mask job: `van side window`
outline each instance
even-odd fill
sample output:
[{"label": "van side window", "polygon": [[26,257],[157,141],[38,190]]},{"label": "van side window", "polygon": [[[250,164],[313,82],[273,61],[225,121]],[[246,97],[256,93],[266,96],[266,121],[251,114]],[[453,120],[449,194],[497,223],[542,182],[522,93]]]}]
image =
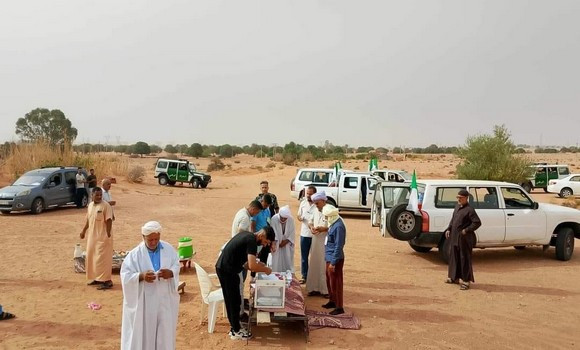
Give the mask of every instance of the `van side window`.
[{"label": "van side window", "polygon": [[504,199],[506,209],[528,209],[533,207],[533,202],[526,196],[522,190],[518,188],[502,187],[501,189],[502,195]]},{"label": "van side window", "polygon": [[50,178],[49,183],[50,184],[54,183],[55,186],[59,186],[60,185],[62,180],[61,179],[61,175],[62,174],[58,173],[56,174],[55,174]]},{"label": "van side window", "polygon": [[439,187],[437,189],[435,201],[435,207],[440,208],[447,208],[454,209],[457,203],[457,194],[461,189],[465,189],[465,187]]},{"label": "van side window", "polygon": [[169,167],[167,168],[172,169],[177,169],[178,163],[174,162],[170,162],[169,165]]},{"label": "van side window", "polygon": [[313,178],[313,172],[309,171],[305,171],[300,174],[299,179],[301,181],[311,182]]},{"label": "van side window", "polygon": [[497,191],[495,187],[473,187],[469,189],[470,196],[469,197],[469,204],[475,209],[499,209],[499,205]]},{"label": "van side window", "polygon": [[76,183],[76,173],[78,172],[72,171],[69,171],[65,172],[65,180],[66,184],[71,185],[75,185]]},{"label": "van side window", "polygon": [[570,174],[569,169],[568,167],[558,167],[559,176],[560,175],[568,175]]},{"label": "van side window", "polygon": [[159,161],[157,164],[157,168],[163,169],[167,168],[167,162],[165,161]]},{"label": "van side window", "polygon": [[355,189],[358,187],[358,177],[345,177],[344,182],[344,188]]},{"label": "van side window", "polygon": [[314,177],[314,178],[313,182],[318,183],[329,183],[329,173],[323,172],[317,172]]}]

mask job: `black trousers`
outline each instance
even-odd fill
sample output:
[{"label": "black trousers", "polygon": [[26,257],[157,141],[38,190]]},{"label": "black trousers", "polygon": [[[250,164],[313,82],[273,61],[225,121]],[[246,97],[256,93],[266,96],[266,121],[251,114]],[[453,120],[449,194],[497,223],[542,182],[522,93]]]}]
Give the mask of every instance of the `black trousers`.
[{"label": "black trousers", "polygon": [[75,196],[77,209],[82,207],[82,200],[85,194],[87,194],[86,189],[84,188],[77,188],[76,191]]},{"label": "black trousers", "polygon": [[219,269],[215,269],[220,282],[224,298],[227,315],[232,331],[237,332],[241,329],[240,321],[240,301],[241,297],[240,292],[240,281],[238,273],[233,273]]}]

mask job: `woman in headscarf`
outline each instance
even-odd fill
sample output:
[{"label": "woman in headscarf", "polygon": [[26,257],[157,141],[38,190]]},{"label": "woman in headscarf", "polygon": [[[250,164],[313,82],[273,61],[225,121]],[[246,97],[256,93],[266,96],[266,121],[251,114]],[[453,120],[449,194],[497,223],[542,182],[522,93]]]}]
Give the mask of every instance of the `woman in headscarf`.
[{"label": "woman in headscarf", "polygon": [[271,253],[272,263],[271,262],[272,271],[277,272],[294,271],[294,259],[295,237],[295,224],[288,205],[287,205],[279,209],[279,213],[273,216],[271,221],[271,225],[276,235],[276,241],[272,244],[276,244],[276,249]]},{"label": "woman in headscarf", "polygon": [[326,269],[326,277],[329,294],[329,302],[322,307],[329,309],[335,309],[329,313],[335,315],[344,313],[343,304],[343,283],[344,247],[346,236],[346,228],[337,208],[330,206],[324,206],[322,213],[326,218],[329,226],[325,251]]}]

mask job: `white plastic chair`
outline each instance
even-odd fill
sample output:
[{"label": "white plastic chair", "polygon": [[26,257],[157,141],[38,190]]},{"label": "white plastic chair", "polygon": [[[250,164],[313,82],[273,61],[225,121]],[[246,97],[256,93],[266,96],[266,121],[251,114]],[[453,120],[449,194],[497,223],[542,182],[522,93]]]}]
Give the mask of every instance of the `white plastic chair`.
[{"label": "white plastic chair", "polygon": [[211,277],[218,276],[214,274],[209,274],[200,266],[194,262],[195,267],[200,287],[202,299],[201,313],[200,320],[200,324],[203,322],[206,305],[208,309],[208,333],[213,333],[214,331],[217,315],[218,306],[222,302],[222,310],[225,317],[225,307],[223,293],[221,287],[212,281]]}]

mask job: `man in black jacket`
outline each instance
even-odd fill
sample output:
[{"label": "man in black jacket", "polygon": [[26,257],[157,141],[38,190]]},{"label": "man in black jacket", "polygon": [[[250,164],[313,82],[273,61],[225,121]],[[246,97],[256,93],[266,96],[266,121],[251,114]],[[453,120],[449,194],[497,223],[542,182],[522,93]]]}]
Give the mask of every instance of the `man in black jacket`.
[{"label": "man in black jacket", "polygon": [[451,221],[445,232],[446,239],[449,239],[449,262],[448,277],[445,283],[460,283],[460,290],[467,290],[470,286],[470,282],[474,282],[472,263],[472,250],[475,246],[477,241],[475,232],[481,225],[481,221],[474,209],[468,203],[469,193],[467,190],[463,189],[458,192],[457,198],[458,203],[455,207]]}]

